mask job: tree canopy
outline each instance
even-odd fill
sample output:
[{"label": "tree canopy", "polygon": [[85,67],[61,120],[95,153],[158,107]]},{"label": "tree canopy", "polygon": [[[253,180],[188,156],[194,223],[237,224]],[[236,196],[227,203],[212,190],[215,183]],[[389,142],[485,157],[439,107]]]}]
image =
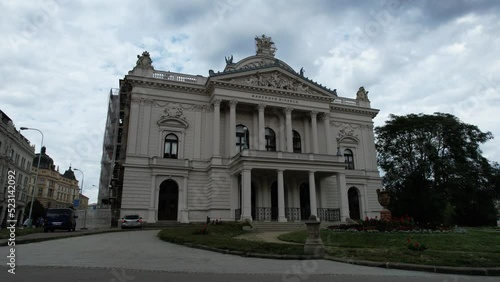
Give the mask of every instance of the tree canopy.
[{"label": "tree canopy", "polygon": [[384,126],[375,128],[377,139],[376,146],[378,153],[378,164],[385,173],[383,181],[384,187],[391,191],[391,208],[396,215],[408,214],[421,222],[473,225],[487,225],[496,222],[496,211],[493,200],[499,197],[495,187],[496,169],[482,155],[480,145],[493,138],[491,132],[482,132],[477,126],[464,123],[451,114],[438,113],[432,115],[424,114],[411,114],[404,116],[391,115],[389,119]]}]

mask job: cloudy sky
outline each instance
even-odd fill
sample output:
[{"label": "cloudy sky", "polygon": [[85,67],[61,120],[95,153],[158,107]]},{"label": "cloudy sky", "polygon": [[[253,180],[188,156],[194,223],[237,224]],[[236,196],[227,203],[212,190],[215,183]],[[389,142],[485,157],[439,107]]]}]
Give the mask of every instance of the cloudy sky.
[{"label": "cloudy sky", "polygon": [[[209,68],[219,72],[225,65],[224,57],[233,54],[235,62],[255,53],[254,36],[264,34],[271,36],[278,49],[276,56],[297,70],[304,66],[306,76],[332,89],[336,88],[340,96],[355,98],[356,89],[363,85],[368,91],[372,106],[381,110],[374,123],[381,126],[391,114],[447,112],[457,116],[464,122],[478,125],[481,130],[492,132],[497,138],[481,147],[489,160],[500,161],[500,86],[500,5],[499,1],[459,0],[423,1],[409,0],[351,1],[259,1],[255,0],[175,1],[87,1],[47,0],[43,1],[0,1],[0,109],[12,118],[16,126],[34,127],[43,131],[48,153],[63,172],[71,165],[85,172],[84,191],[92,202],[96,201],[99,179],[103,132],[110,88],[118,88],[118,80],[134,67],[138,54],[146,50],[151,53],[155,69],[207,76]],[[40,133],[25,131],[24,135],[40,148]]]}]

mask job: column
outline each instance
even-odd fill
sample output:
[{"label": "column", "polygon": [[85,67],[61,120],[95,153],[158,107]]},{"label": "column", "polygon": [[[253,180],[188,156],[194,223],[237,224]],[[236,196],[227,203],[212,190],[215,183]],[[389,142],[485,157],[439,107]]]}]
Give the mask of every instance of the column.
[{"label": "column", "polygon": [[277,171],[278,197],[278,221],[281,222],[286,222],[287,220],[285,216],[285,209],[284,188],[284,184],[283,175],[284,171],[283,170],[279,170]]},{"label": "column", "polygon": [[230,106],[229,131],[229,139],[230,147],[229,151],[230,153],[230,157],[236,155],[236,140],[235,142],[236,136],[235,138],[236,132],[236,110],[237,100],[234,99],[230,101]]},{"label": "column", "polygon": [[311,120],[312,138],[312,153],[317,154],[318,154],[318,138],[317,121],[317,117],[318,111],[314,110],[315,111],[311,111]]},{"label": "column", "polygon": [[330,125],[330,114],[328,113],[324,113],[321,118],[322,118],[324,122],[325,131],[325,135],[326,153],[329,155],[334,155],[336,152],[333,148],[332,131]]},{"label": "column", "polygon": [[259,138],[259,144],[258,149],[261,150],[265,150],[265,129],[264,112],[266,105],[264,104],[259,104],[258,107],[258,122],[259,130],[258,134]]},{"label": "column", "polygon": [[346,185],[346,177],[345,173],[338,172],[336,176],[337,180],[337,184],[339,195],[339,204],[341,221],[344,223],[349,216],[348,197],[348,195]]},{"label": "column", "polygon": [[242,221],[247,220],[252,221],[251,212],[251,170],[249,169],[243,169],[242,172],[242,179],[243,185],[242,192],[243,196],[242,203],[242,215],[241,219]]},{"label": "column", "polygon": [[285,111],[286,119],[286,141],[287,147],[286,145],[287,151],[288,152],[293,152],[293,138],[291,114],[293,109],[292,107],[286,107],[284,111]]},{"label": "column", "polygon": [[180,200],[181,201],[180,218],[180,222],[183,223],[189,223],[189,218],[188,213],[189,215],[188,206],[188,177],[184,175],[183,179],[183,183],[182,196]]},{"label": "column", "polygon": [[214,109],[213,130],[213,156],[216,157],[220,157],[220,105],[221,101],[220,99],[216,99],[213,101]]},{"label": "column", "polygon": [[317,216],[317,210],[316,195],[315,178],[314,171],[309,171],[309,187],[311,215],[313,215]]}]

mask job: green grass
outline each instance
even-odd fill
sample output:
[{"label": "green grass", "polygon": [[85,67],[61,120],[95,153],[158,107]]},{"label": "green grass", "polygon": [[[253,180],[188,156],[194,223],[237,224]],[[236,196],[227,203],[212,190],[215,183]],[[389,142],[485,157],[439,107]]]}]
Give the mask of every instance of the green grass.
[{"label": "green grass", "polygon": [[[387,262],[398,262],[448,266],[489,267],[500,267],[500,233],[491,228],[469,228],[466,234],[449,233],[435,234],[389,233],[363,233],[321,231],[321,237],[328,253],[333,256],[343,258]],[[304,243],[306,238],[305,230],[281,235],[278,239],[299,243]],[[406,244],[408,236],[414,241],[425,245],[428,249],[424,251],[412,251],[408,249]]]},{"label": "green grass", "polygon": [[258,253],[265,254],[276,254],[303,255],[303,246],[297,245],[273,243],[261,242],[238,239],[234,239],[233,237],[246,233],[242,228],[245,224],[227,223],[220,225],[208,225],[209,233],[204,235],[198,234],[192,234],[197,230],[201,229],[203,225],[196,225],[194,224],[181,227],[162,229],[157,236],[162,240],[174,243],[183,244],[187,243],[201,245],[221,249],[234,251]]},{"label": "green grass", "polygon": [[[30,234],[34,233],[38,233],[43,232],[43,228],[24,228],[20,229],[19,227],[16,227],[16,232],[15,230],[16,236],[16,237]],[[8,239],[10,235],[10,230],[5,228],[4,228],[0,230],[0,239]]]}]

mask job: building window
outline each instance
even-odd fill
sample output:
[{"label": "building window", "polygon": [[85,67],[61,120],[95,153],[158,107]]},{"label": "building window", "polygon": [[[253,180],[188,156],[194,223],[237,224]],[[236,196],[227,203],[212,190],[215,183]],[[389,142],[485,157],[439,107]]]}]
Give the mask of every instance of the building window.
[{"label": "building window", "polygon": [[247,127],[243,125],[237,125],[236,128],[236,152],[240,152],[244,149],[248,149],[249,147],[249,132]]},{"label": "building window", "polygon": [[354,170],[354,162],[353,153],[350,149],[346,149],[345,151],[344,149],[344,155],[346,167],[346,169],[350,170]]},{"label": "building window", "polygon": [[300,135],[297,131],[293,130],[293,152],[296,153],[300,153],[302,152],[301,147],[301,139]]},{"label": "building window", "polygon": [[276,137],[275,133],[271,128],[267,127],[265,128],[266,150],[269,151],[276,151]]},{"label": "building window", "polygon": [[177,159],[178,157],[178,137],[174,134],[168,134],[165,138],[165,143],[164,158],[168,158]]}]

